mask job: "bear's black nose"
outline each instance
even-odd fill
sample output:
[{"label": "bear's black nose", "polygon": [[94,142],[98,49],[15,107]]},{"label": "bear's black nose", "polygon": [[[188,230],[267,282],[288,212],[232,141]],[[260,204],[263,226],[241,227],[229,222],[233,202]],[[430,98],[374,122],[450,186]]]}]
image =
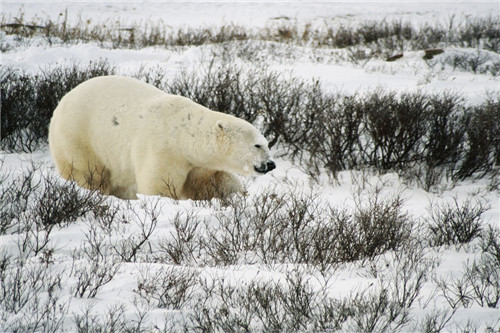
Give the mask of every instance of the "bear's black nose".
[{"label": "bear's black nose", "polygon": [[275,169],[276,167],[276,166],[275,162],[271,161],[270,161],[268,162],[267,163],[267,172],[268,172]]},{"label": "bear's black nose", "polygon": [[274,162],[273,161],[270,161],[263,163],[258,167],[255,167],[254,165],[254,169],[256,172],[264,174],[276,168],[276,166]]}]

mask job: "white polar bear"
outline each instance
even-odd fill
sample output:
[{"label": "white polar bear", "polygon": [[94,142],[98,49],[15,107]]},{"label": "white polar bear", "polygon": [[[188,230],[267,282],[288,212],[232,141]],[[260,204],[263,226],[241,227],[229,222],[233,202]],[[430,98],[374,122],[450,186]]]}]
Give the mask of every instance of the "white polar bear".
[{"label": "white polar bear", "polygon": [[242,191],[243,187],[235,173],[242,175],[263,174],[275,169],[275,163],[271,160],[267,141],[254,126],[243,120],[223,113],[212,111],[186,98],[168,94],[137,79],[115,76],[105,76],[87,80],[65,95],[55,110],[49,127],[49,147],[57,168],[63,178],[76,181],[80,186],[101,191],[121,198],[136,199],[136,193],[166,196],[181,199],[207,199],[226,196],[231,193]]}]

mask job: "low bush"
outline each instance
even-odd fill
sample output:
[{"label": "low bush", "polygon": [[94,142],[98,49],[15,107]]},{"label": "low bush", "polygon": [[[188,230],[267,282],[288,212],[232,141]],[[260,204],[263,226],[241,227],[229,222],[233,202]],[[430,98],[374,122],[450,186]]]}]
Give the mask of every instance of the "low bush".
[{"label": "low bush", "polygon": [[449,66],[454,70],[458,70],[475,73],[476,74],[489,74],[495,77],[500,71],[500,64],[497,59],[498,55],[495,53],[478,50],[472,51],[466,50],[462,51],[458,50],[451,50],[440,56],[427,62],[432,67],[438,65],[442,67]]},{"label": "low bush", "polygon": [[107,208],[106,199],[94,191],[85,191],[72,182],[62,181],[52,173],[43,171],[41,165],[33,162],[19,175],[9,174],[0,186],[1,208],[2,220],[0,234],[13,233],[19,233],[36,230],[49,233],[55,227],[64,227],[78,219],[91,213],[98,216],[107,214]]},{"label": "low bush", "polygon": [[162,268],[154,272],[154,274],[149,267],[140,272],[137,282],[137,288],[133,291],[149,306],[156,308],[164,308],[174,310],[179,310],[184,308],[186,304],[194,297],[195,291],[195,287],[198,283],[198,276],[196,272],[188,269],[166,268]]},{"label": "low bush", "polygon": [[445,309],[443,310],[436,310],[426,315],[424,319],[415,326],[415,330],[419,329],[418,330],[423,333],[435,333],[442,332],[450,322],[455,314],[456,310],[451,310]]},{"label": "low bush", "polygon": [[115,70],[104,61],[91,62],[86,66],[81,67],[77,65],[65,66],[49,69],[43,69],[36,75],[24,73],[11,67],[3,67],[0,72],[0,83],[2,99],[1,104],[2,113],[1,118],[1,150],[12,151],[32,152],[47,144],[48,126],[54,110],[62,97],[68,92],[79,84],[93,77],[113,74]]},{"label": "low bush", "polygon": [[431,245],[437,246],[446,245],[459,245],[467,243],[481,236],[483,228],[482,214],[490,208],[478,200],[473,202],[470,198],[460,204],[456,198],[453,203],[444,203],[440,205],[431,205],[429,210],[430,218],[428,227],[430,232]]},{"label": "low bush", "polygon": [[[160,200],[158,199],[152,202],[142,201],[138,211],[136,211],[128,201],[126,209],[121,209],[122,219],[124,223],[136,224],[137,230],[133,235],[110,242],[110,246],[118,257],[125,262],[134,262],[138,260],[143,253],[142,249],[146,247],[151,248],[150,239],[156,229],[158,222],[158,218],[161,212],[161,207]],[[104,230],[108,229],[104,225]]]},{"label": "low bush", "polygon": [[322,207],[315,193],[302,193],[282,194],[269,190],[258,197],[250,197],[236,196],[227,200],[225,209],[218,209],[212,219],[202,219],[191,216],[180,218],[178,214],[173,221],[175,232],[161,240],[155,257],[156,261],[172,264],[206,266],[262,263],[272,265],[282,262],[302,264],[318,267],[319,271],[326,272],[343,263],[374,258],[379,255],[391,250],[397,250],[411,238],[412,218],[402,211],[402,201],[400,197],[382,199],[381,193],[371,193],[356,198],[358,205],[352,209]]},{"label": "low bush", "polygon": [[[177,76],[170,78],[160,69],[145,73],[138,73],[137,76],[160,87],[167,92],[185,96],[211,109],[231,114],[257,124],[270,142],[270,147],[280,144],[290,158],[302,165],[312,177],[317,177],[324,169],[333,177],[341,170],[372,167],[385,171],[395,171],[417,180],[428,189],[445,176],[457,181],[476,176],[481,177],[491,173],[500,162],[499,138],[500,134],[500,99],[493,94],[482,104],[470,108],[459,95],[446,94],[442,95],[417,92],[400,94],[378,90],[362,95],[326,94],[319,82],[307,82],[263,69],[251,74],[222,58],[222,63],[214,59],[203,72],[180,71]],[[41,76],[22,75],[10,68],[3,69],[2,90],[7,98],[2,98],[2,149],[9,151],[33,151],[46,143],[49,120],[59,99],[74,86],[90,77],[115,73],[105,61],[81,67],[75,66],[43,71]]]},{"label": "low bush", "polygon": [[494,257],[484,253],[479,260],[475,261],[471,265],[466,268],[465,275],[466,280],[470,286],[470,296],[480,307],[499,308],[500,304],[500,267]]},{"label": "low bush", "polygon": [[124,304],[116,303],[104,309],[96,310],[92,304],[82,309],[81,313],[75,313],[73,316],[73,321],[74,325],[72,328],[75,332],[82,333],[105,332],[130,332],[139,333],[156,332],[151,325],[144,324],[146,313],[139,313],[132,319],[129,313],[126,312],[127,308]]},{"label": "low bush", "polygon": [[487,254],[494,258],[496,262],[497,267],[500,267],[500,230],[496,227],[492,226],[488,226],[488,228],[481,236],[481,241],[480,245],[483,253]]},{"label": "low bush", "polygon": [[464,138],[466,129],[464,121],[464,114],[467,110],[464,107],[462,98],[457,95],[447,93],[442,96],[437,95],[431,96],[426,102],[425,108],[427,111],[427,134],[424,141],[425,157],[424,164],[430,168],[434,168],[440,166],[445,166],[454,170],[456,163],[461,159],[460,152],[464,150]]},{"label": "low bush", "polygon": [[[497,122],[485,122],[484,119],[496,119],[499,107],[498,96],[493,96],[484,103],[470,108],[460,96],[451,94],[444,95],[417,93],[396,94],[391,92],[375,91],[362,96],[352,95],[348,96],[325,94],[319,82],[308,83],[294,78],[286,78],[277,73],[258,72],[249,77],[233,66],[223,66],[212,66],[200,76],[185,72],[164,86],[166,90],[193,98],[199,103],[219,111],[233,114],[252,122],[263,116],[263,132],[270,140],[271,147],[279,141],[291,158],[297,158],[314,177],[324,168],[334,176],[338,171],[362,167],[368,167],[405,172],[424,166],[428,173],[427,187],[431,186],[437,182],[435,170],[444,170],[447,176],[455,180],[461,180],[476,175],[481,176],[491,171],[498,163]],[[213,98],[210,91],[221,91]],[[219,86],[213,86],[215,82],[225,82]],[[232,78],[220,81],[219,77]]]},{"label": "low bush", "polygon": [[[118,276],[128,275],[131,265],[137,268],[138,275],[132,290],[137,312],[132,318],[130,308],[118,305],[98,313],[89,308],[74,314],[73,323],[81,333],[99,330],[130,330],[135,332],[178,331],[352,331],[405,332],[415,323],[413,311],[421,296],[421,292],[436,266],[436,261],[425,246],[413,233],[414,219],[403,211],[402,195],[387,196],[382,187],[376,187],[372,190],[361,187],[353,194],[353,206],[328,207],[317,193],[305,192],[297,188],[281,193],[272,188],[261,191],[258,196],[240,195],[224,201],[199,202],[195,209],[171,215],[170,221],[163,221],[162,231],[169,230],[164,238],[153,236],[160,207],[158,200],[147,200],[136,204],[86,211],[90,213],[84,239],[72,252],[65,272],[59,275],[55,268],[61,268],[60,257],[55,258],[50,244],[36,251],[24,244],[25,236],[18,234],[18,249],[25,253],[20,259],[3,252],[0,256],[0,317],[13,318],[0,323],[1,328],[7,330],[35,330],[58,331],[67,313],[67,304],[62,301],[57,292],[64,288],[76,298],[98,298],[103,289]],[[453,311],[461,306],[468,307],[475,303],[483,307],[497,307],[499,302],[497,230],[492,228],[480,233],[483,256],[464,269],[464,276],[437,285]],[[328,280],[339,267],[355,267],[359,275],[368,274],[374,283],[361,286],[342,297],[332,297],[330,292],[337,280]],[[281,271],[283,279],[269,280],[267,274],[245,279],[243,284],[222,274],[223,266],[251,265]],[[451,319],[448,312],[426,318],[425,327],[441,327]],[[165,326],[158,327],[145,320],[148,313],[157,314],[165,310]],[[49,293],[48,303],[41,297],[35,302],[32,295]],[[42,178],[40,187],[51,187],[43,182],[57,182],[52,178]],[[475,203],[471,202],[467,210],[460,206],[460,212],[474,211]],[[38,179],[39,171],[35,170],[29,180]],[[55,227],[64,227],[68,222],[58,222]],[[127,264],[124,274],[121,269]]]},{"label": "low bush", "polygon": [[331,298],[326,291],[326,285],[310,278],[307,274],[299,270],[286,273],[281,282],[256,279],[235,285],[223,279],[213,277],[201,279],[196,300],[183,327],[185,330],[206,331],[226,331],[231,332],[250,331],[254,332],[357,331],[395,332],[406,331],[411,321],[410,310],[420,295],[423,286],[431,274],[432,263],[423,258],[423,252],[411,246],[392,262],[395,273],[380,279],[377,285],[371,285],[352,292],[343,298]]},{"label": "low bush", "polygon": [[157,253],[155,260],[164,263],[169,263],[177,265],[185,264],[186,265],[191,265],[195,263],[199,260],[200,251],[199,230],[202,221],[196,217],[193,213],[188,213],[186,214],[176,214],[172,222],[175,231],[170,233],[169,237],[164,237],[159,241]]},{"label": "low bush", "polygon": [[458,169],[453,174],[454,178],[462,180],[475,174],[483,176],[492,170],[493,166],[500,166],[500,95],[487,100],[484,104],[474,107],[465,117],[464,123],[465,131],[465,143]]},{"label": "low bush", "polygon": [[72,291],[75,297],[81,297],[94,298],[99,290],[105,285],[111,281],[118,272],[121,266],[122,262],[119,258],[112,255],[112,249],[102,233],[95,226],[91,225],[86,235],[86,239],[80,248],[73,251],[72,256],[73,261],[71,274],[76,281]]},{"label": "low bush", "polygon": [[68,304],[61,300],[62,280],[60,273],[55,268],[52,262],[48,261],[32,260],[29,251],[20,253],[16,258],[3,251],[0,254],[0,327],[1,331],[24,332],[33,332],[37,331],[52,332],[58,332],[63,325],[64,317],[68,310]]},{"label": "low bush", "polygon": [[365,130],[365,137],[367,142],[363,145],[362,156],[364,163],[382,170],[387,170],[407,168],[422,157],[421,144],[426,133],[427,117],[426,110],[427,96],[418,94],[404,94],[397,96],[393,93],[375,92],[363,101],[363,122]]},{"label": "low bush", "polygon": [[334,23],[327,23],[322,27],[314,27],[310,24],[301,25],[288,23],[271,24],[261,29],[250,29],[237,25],[195,28],[184,27],[174,30],[161,20],[154,22],[141,23],[133,22],[124,23],[119,20],[94,24],[81,18],[73,24],[69,23],[67,12],[55,21],[49,18],[44,19],[37,16],[27,20],[21,11],[16,18],[1,17],[1,30],[10,35],[16,35],[18,39],[28,39],[39,35],[51,43],[59,43],[96,42],[103,46],[114,48],[139,48],[156,45],[173,47],[244,41],[267,41],[297,45],[311,45],[315,47],[344,48],[362,45],[370,47],[372,56],[410,50],[419,50],[433,48],[444,44],[478,48],[499,52],[498,38],[500,34],[497,17],[468,18],[461,24],[455,24],[453,16],[447,25],[436,23],[417,26],[409,21],[395,20],[364,21],[356,24],[345,25]]},{"label": "low bush", "polygon": [[498,308],[500,304],[500,267],[493,256],[487,253],[483,253],[480,258],[464,265],[465,274],[463,276],[456,278],[447,277],[438,279],[437,284],[439,290],[452,309],[455,309],[461,306],[467,308],[471,307],[474,303],[481,307]]},{"label": "low bush", "polygon": [[486,43],[485,49],[500,53],[500,40],[499,42],[500,31],[498,25],[498,17],[491,17],[481,18],[472,18],[466,21],[464,25],[458,30],[456,38],[458,42],[467,47],[476,48],[482,42]]}]

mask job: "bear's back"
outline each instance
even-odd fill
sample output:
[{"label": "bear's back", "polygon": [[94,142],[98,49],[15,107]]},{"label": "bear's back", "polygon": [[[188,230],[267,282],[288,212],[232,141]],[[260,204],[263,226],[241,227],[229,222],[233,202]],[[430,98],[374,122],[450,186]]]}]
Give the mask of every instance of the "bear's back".
[{"label": "bear's back", "polygon": [[132,107],[144,101],[159,98],[166,93],[151,85],[145,83],[137,79],[119,76],[103,76],[90,79],[82,83],[68,93],[64,98],[69,98],[76,100],[84,101],[91,104],[106,106],[111,106],[115,105]]}]

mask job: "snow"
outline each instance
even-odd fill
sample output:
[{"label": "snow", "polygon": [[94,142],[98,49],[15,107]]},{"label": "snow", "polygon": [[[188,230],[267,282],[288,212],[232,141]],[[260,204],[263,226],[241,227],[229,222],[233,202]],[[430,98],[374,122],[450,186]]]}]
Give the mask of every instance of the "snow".
[{"label": "snow", "polygon": [[[391,63],[380,60],[372,60],[361,66],[346,62],[340,64],[332,63],[313,62],[304,50],[304,55],[296,61],[289,60],[286,64],[275,62],[270,59],[268,65],[269,69],[311,80],[320,80],[324,88],[333,92],[353,93],[363,91],[371,91],[377,88],[382,88],[392,91],[458,92],[473,104],[482,103],[487,92],[496,90],[500,85],[500,77],[489,74],[475,74],[459,70],[451,71],[449,67],[430,66],[422,59],[423,51],[406,52],[404,57],[396,62]],[[15,49],[3,54],[3,65],[14,66],[29,72],[36,72],[40,70],[70,64],[86,64],[92,61],[106,60],[122,74],[135,73],[157,67],[168,73],[174,73],[181,69],[202,68],[210,54],[210,47],[192,47],[174,50],[157,47],[148,47],[140,50],[126,49],[112,49],[102,48],[94,43],[48,47],[43,41],[39,41],[39,45],[31,45]],[[493,60],[500,63],[500,55],[490,52]],[[6,35],[5,41],[9,42],[14,38]],[[457,52],[453,50],[446,50],[446,54]],[[475,52],[465,48],[466,53]],[[218,46],[212,46],[216,52]],[[243,62],[242,66],[250,66]]]},{"label": "snow", "polygon": [[373,1],[350,1],[275,1],[271,2],[259,1],[215,1],[211,2],[203,1],[186,2],[180,1],[132,1],[128,2],[114,1],[107,1],[103,3],[99,1],[74,1],[65,3],[64,1],[3,1],[3,13],[9,15],[16,15],[21,9],[27,17],[42,17],[49,16],[54,19],[59,15],[64,15],[67,8],[70,21],[90,19],[94,21],[119,20],[126,22],[137,21],[141,19],[149,21],[161,20],[171,27],[188,26],[206,26],[230,24],[235,24],[249,26],[263,26],[274,20],[285,18],[305,22],[316,22],[320,24],[325,21],[352,22],[352,16],[364,20],[375,20],[387,18],[410,18],[416,22],[421,23],[438,19],[446,22],[453,16],[461,17],[468,16],[490,16],[500,9],[497,1],[469,1],[463,2],[451,1],[393,1],[389,2]]},{"label": "snow", "polygon": [[[399,18],[419,23],[438,21],[445,23],[452,17],[459,21],[467,17],[499,15],[499,3],[479,1],[459,2],[452,1],[428,2],[403,1],[395,2],[354,1],[334,2],[203,2],[163,2],[75,1],[71,2],[23,1],[2,1],[2,13],[3,17],[15,17],[21,11],[27,19],[34,17],[58,19],[59,15],[67,15],[70,22],[92,20],[92,23],[120,20],[124,26],[131,22],[161,20],[172,29],[189,26],[194,27],[233,24],[254,28],[290,21],[321,26],[326,21],[341,24],[353,24],[360,21]],[[407,52],[402,60],[390,63],[380,60],[371,60],[362,66],[346,62],[319,62],[311,60],[308,48],[304,47],[300,56],[284,63],[268,59],[269,69],[309,80],[319,79],[326,90],[350,93],[372,91],[380,87],[393,91],[459,92],[472,104],[483,102],[488,91],[499,91],[499,77],[488,74],[475,74],[438,66],[430,67],[423,61],[421,51]],[[282,194],[297,188],[319,192],[322,202],[336,206],[352,207],[354,194],[357,190],[356,180],[366,181],[368,191],[380,184],[388,194],[403,193],[405,210],[417,219],[428,216],[429,203],[463,201],[471,195],[487,203],[491,208],[483,215],[486,223],[500,227],[500,194],[488,190],[488,180],[466,180],[449,189],[446,184],[431,193],[407,183],[395,174],[382,174],[366,171],[342,171],[335,182],[324,176],[317,182],[311,180],[308,175],[285,157],[276,158],[277,169],[267,175],[247,180],[248,190],[254,197],[271,186]],[[105,59],[123,75],[158,66],[173,75],[183,68],[191,69],[202,68],[206,63],[205,55],[212,46],[205,46],[170,49],[159,47],[149,47],[138,50],[104,48],[95,43],[68,45],[56,44],[51,46],[41,39],[26,45],[21,45],[2,54],[2,66],[10,66],[34,73],[44,68]],[[114,279],[99,290],[95,299],[73,297],[71,286],[75,283],[66,273],[71,269],[71,253],[85,244],[85,235],[93,221],[77,221],[67,227],[54,231],[50,238],[57,249],[55,259],[67,280],[64,298],[71,304],[63,326],[69,331],[73,314],[80,314],[90,303],[94,306],[93,313],[102,313],[117,303],[126,304],[128,314],[134,314],[134,292],[141,269],[159,269],[160,264],[123,263]],[[251,258],[245,258],[236,266],[195,268],[206,278],[217,276],[224,277],[228,283],[236,285],[257,279],[278,281],[284,279],[291,268],[270,266],[251,262]],[[155,234],[152,238],[157,241],[173,232],[172,219],[178,213],[193,212],[207,219],[213,218],[214,211],[193,202],[141,196],[140,202],[132,202],[132,211],[142,202],[161,201],[161,209]],[[361,264],[351,264],[335,272],[328,283],[330,293],[337,297],[348,296],[352,290],[358,290],[377,282]],[[451,248],[432,250],[430,256],[439,256],[440,262],[435,273],[439,276],[460,276],[464,271],[463,264],[477,256],[472,250]],[[447,330],[454,331],[471,319],[479,323],[481,330],[493,323],[498,330],[498,309],[474,306],[456,311]],[[27,166],[31,160],[44,163],[47,169],[53,170],[53,163],[47,148],[31,154],[0,154],[4,162],[2,169],[18,171]],[[433,309],[447,307],[443,298],[436,298],[434,307],[423,309],[419,307],[413,312],[421,319]],[[15,236],[0,236],[2,250],[16,252]],[[139,226],[133,224],[123,226],[122,239],[116,238],[111,241],[119,242],[136,234]],[[169,310],[155,309],[148,317],[151,322],[160,322]],[[426,282],[422,299],[430,298],[435,291],[432,283]],[[13,37],[2,35],[4,42],[13,42]],[[451,50],[455,52],[474,52],[474,50]],[[259,64],[242,64],[251,68]],[[500,55],[492,54],[497,62]]]}]

